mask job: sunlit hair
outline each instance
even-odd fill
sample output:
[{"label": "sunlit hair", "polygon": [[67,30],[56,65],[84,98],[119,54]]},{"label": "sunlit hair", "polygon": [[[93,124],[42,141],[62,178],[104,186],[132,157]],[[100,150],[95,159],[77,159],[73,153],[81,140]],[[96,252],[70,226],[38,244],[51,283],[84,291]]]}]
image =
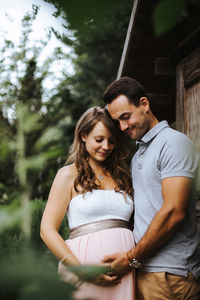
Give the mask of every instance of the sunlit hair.
[{"label": "sunlit hair", "polygon": [[103,163],[105,170],[110,172],[112,177],[116,181],[117,185],[115,189],[116,193],[122,190],[127,194],[132,195],[132,186],[129,168],[128,167],[125,161],[128,155],[128,151],[123,139],[122,134],[115,123],[110,117],[106,109],[97,106],[88,109],[81,117],[78,122],[75,129],[75,136],[74,141],[70,148],[68,158],[66,163],[75,163],[78,173],[77,177],[74,183],[74,189],[78,192],[82,192],[84,193],[100,187],[100,181],[96,177],[94,172],[89,164],[89,154],[86,149],[85,142],[82,141],[83,134],[88,135],[99,121],[103,123],[105,127],[109,130],[112,136],[114,143],[115,147],[111,154],[107,158]]}]

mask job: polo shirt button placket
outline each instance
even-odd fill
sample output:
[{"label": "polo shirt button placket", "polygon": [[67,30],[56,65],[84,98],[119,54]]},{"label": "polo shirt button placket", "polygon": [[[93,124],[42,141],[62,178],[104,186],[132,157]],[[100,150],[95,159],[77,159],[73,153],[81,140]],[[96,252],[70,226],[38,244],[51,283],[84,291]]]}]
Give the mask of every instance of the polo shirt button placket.
[{"label": "polo shirt button placket", "polygon": [[141,149],[139,149],[139,154],[138,167],[140,169],[142,169],[143,165],[142,161],[143,159],[143,155],[144,151]]}]

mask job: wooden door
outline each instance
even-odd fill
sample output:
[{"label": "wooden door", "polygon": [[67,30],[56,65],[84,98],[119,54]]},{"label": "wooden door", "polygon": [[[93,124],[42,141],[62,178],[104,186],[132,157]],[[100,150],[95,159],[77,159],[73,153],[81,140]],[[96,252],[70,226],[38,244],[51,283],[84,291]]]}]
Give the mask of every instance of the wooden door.
[{"label": "wooden door", "polygon": [[[177,85],[176,106],[176,129],[183,132],[191,138],[196,146],[200,154],[200,47],[188,56],[183,59],[177,66],[176,75],[177,80],[176,87]],[[200,171],[199,169],[198,182],[198,200],[200,200]],[[200,205],[198,202],[198,209],[200,214]]]}]

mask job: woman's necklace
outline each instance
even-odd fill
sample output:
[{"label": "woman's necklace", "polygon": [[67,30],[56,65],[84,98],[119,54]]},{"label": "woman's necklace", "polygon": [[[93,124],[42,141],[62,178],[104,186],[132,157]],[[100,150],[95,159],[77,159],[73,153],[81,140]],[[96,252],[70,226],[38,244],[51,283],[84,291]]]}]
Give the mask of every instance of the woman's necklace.
[{"label": "woman's necklace", "polygon": [[103,180],[104,178],[104,176],[100,174],[99,177],[100,180]]}]

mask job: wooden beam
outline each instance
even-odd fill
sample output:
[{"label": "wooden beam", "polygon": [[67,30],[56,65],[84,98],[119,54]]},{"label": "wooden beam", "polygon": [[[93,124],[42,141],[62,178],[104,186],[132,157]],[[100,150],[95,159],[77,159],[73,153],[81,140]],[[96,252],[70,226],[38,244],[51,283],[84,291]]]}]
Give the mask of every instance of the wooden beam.
[{"label": "wooden beam", "polygon": [[120,64],[118,71],[117,78],[118,79],[122,76],[123,70],[125,63],[125,62],[127,58],[130,46],[130,45],[132,38],[131,38],[133,34],[133,27],[135,19],[135,16],[138,8],[138,4],[139,0],[134,0],[133,7],[131,15],[129,24],[125,41],[123,50],[121,59]]},{"label": "wooden beam", "polygon": [[176,75],[175,68],[169,60],[170,59],[166,58],[157,57],[154,62],[154,74],[156,77],[161,76],[174,76]]},{"label": "wooden beam", "polygon": [[200,81],[200,47],[196,49],[196,50],[183,60],[184,64],[183,74],[184,86],[186,88],[188,88],[199,81]]}]

